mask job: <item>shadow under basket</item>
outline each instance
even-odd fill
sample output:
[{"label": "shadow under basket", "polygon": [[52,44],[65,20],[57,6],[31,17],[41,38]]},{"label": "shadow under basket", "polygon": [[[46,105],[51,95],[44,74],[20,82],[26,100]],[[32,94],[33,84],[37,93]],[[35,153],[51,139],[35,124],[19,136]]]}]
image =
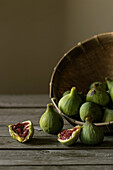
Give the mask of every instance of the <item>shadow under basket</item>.
[{"label": "shadow under basket", "polygon": [[[71,118],[67,116],[60,111],[58,107],[58,102],[64,92],[70,89],[74,86],[76,87],[78,92],[83,92],[85,95],[88,91],[89,87],[92,82],[99,81],[105,81],[105,77],[109,77],[109,78],[113,79],[113,32],[108,32],[110,33],[105,33],[97,35],[91,38],[79,43],[74,47],[71,49],[66,53],[64,55],[59,61],[54,69],[54,70],[51,77],[50,86],[50,96],[51,100],[59,114],[61,114],[68,122],[74,126],[77,125],[83,125],[84,123],[80,121]],[[94,124],[103,128],[105,133],[109,134],[113,133],[113,120],[112,122],[102,123],[96,123]]]}]

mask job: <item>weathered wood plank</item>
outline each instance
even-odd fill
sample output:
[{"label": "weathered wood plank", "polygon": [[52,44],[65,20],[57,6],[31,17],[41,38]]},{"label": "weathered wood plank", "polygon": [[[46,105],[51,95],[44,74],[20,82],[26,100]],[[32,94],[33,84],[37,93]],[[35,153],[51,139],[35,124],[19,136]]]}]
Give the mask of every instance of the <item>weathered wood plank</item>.
[{"label": "weathered wood plank", "polygon": [[39,108],[41,109],[0,109],[0,125],[6,125],[15,123],[20,121],[21,123],[21,121],[30,120],[36,125],[40,124],[39,123],[40,116],[44,113],[45,109]]},{"label": "weathered wood plank", "polygon": [[[20,121],[21,123],[21,121],[30,120],[34,123],[33,124],[38,126],[39,124],[39,120],[41,116],[45,111],[47,109],[43,108],[31,108],[27,109],[29,108],[23,109],[24,108],[20,108],[18,109],[0,109],[0,125],[5,125],[7,126],[8,124],[12,124]],[[65,124],[70,124],[65,120],[64,118]]]},{"label": "weathered wood plank", "polygon": [[0,137],[0,149],[22,149],[36,149],[38,150],[43,149],[41,150],[50,149],[54,150],[58,149],[67,150],[77,150],[92,149],[96,149],[94,150],[101,149],[110,149],[110,153],[112,148],[113,149],[113,136],[105,137],[104,141],[101,145],[95,146],[88,146],[84,145],[78,140],[76,144],[73,146],[68,147],[68,146],[63,145],[59,142],[57,140],[57,135],[53,135],[37,132],[35,132],[35,134],[32,139],[32,140],[24,144],[20,143],[14,139],[9,135],[8,137],[4,136],[5,137]]},{"label": "weathered wood plank", "polygon": [[75,165],[97,165],[113,165],[113,151],[112,149],[110,153],[109,150],[105,150],[101,149],[97,151],[92,149],[92,150],[70,150],[32,150],[12,150],[1,150],[0,153],[0,165],[36,165],[40,166],[45,165],[50,166],[50,165],[55,166],[62,165],[60,166],[66,165],[70,166]]},{"label": "weathered wood plank", "polygon": [[50,102],[50,99],[48,94],[44,94],[40,95],[40,94],[38,95],[0,95],[0,107],[45,107],[47,104],[48,103]]},{"label": "weathered wood plank", "polygon": [[43,170],[60,170],[58,169],[63,170],[89,170],[87,169],[94,170],[113,170],[113,165],[71,165],[67,166],[69,165],[63,166],[58,166],[60,165],[52,166],[46,166],[48,165],[44,166],[45,165],[39,166],[35,165],[29,166],[30,165],[22,166],[15,166],[15,165],[13,166],[9,165],[11,166],[3,165],[5,166],[0,166],[0,170],[21,170],[19,169],[26,170],[36,170],[34,169]]}]

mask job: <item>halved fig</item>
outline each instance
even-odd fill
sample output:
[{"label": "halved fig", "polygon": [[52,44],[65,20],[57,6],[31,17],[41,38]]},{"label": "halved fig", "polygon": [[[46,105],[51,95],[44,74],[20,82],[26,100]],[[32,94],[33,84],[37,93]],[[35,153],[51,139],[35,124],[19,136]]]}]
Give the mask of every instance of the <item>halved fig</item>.
[{"label": "halved fig", "polygon": [[75,144],[75,143],[77,140],[80,134],[80,132],[82,127],[78,125],[74,127],[75,128],[65,130],[58,134],[58,141],[65,145],[69,146]]},{"label": "halved fig", "polygon": [[32,138],[34,131],[33,124],[29,119],[28,121],[20,122],[22,123],[18,122],[17,124],[8,125],[9,129],[9,132],[12,137],[18,141],[22,143],[23,143],[27,141]]}]

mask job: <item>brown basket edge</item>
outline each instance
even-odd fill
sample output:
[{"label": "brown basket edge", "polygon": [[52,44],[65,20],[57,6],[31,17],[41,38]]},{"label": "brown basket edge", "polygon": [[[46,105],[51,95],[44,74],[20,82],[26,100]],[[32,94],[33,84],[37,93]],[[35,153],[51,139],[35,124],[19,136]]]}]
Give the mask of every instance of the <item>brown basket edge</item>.
[{"label": "brown basket edge", "polygon": [[[59,109],[56,103],[55,98],[51,98],[51,100],[55,108],[59,114],[63,117],[73,126],[80,125],[80,126],[84,125],[84,122],[79,121],[71,118],[62,113]],[[104,129],[105,134],[109,134],[113,133],[113,121],[109,122],[105,122],[99,123],[94,123],[96,126],[101,127]]]},{"label": "brown basket edge", "polygon": [[[59,114],[60,114],[72,125],[83,125],[84,123],[73,119],[71,118],[70,118],[59,111],[58,106],[57,108],[57,104],[55,104],[54,99],[56,100],[55,96],[53,96],[53,81],[55,74],[56,70],[58,67],[60,63],[70,52],[71,51],[78,47],[78,46],[83,45],[83,44],[88,42],[89,41],[94,40],[92,39],[97,38],[107,35],[111,36],[109,35],[112,35],[113,37],[113,32],[105,32],[107,33],[103,33],[95,35],[85,40],[78,43],[66,52],[57,63],[55,67],[54,68],[50,81],[49,96],[52,102]],[[95,123],[96,126],[100,126],[104,128],[105,133],[108,134],[109,132],[109,134],[113,133],[113,121],[111,122],[99,123]]]},{"label": "brown basket edge", "polygon": [[97,38],[107,35],[112,35],[113,37],[113,30],[112,32],[108,32],[95,35],[83,41],[79,42],[74,46],[67,51],[61,58],[57,63],[53,70],[52,75],[50,79],[49,88],[49,97],[51,98],[55,97],[53,95],[53,81],[55,74],[56,71],[58,67],[61,62],[71,51],[80,46],[81,46],[89,41],[93,40],[94,38],[98,39]]}]

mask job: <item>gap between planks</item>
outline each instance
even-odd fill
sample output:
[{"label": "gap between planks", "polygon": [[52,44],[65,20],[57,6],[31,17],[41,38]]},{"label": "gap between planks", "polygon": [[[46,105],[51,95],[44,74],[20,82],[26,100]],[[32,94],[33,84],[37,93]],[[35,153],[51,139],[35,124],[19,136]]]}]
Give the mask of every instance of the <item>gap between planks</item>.
[{"label": "gap between planks", "polygon": [[40,133],[39,136],[34,136],[31,141],[30,141],[26,143],[20,143],[12,138],[11,136],[7,137],[3,136],[5,137],[0,138],[0,150],[31,150],[48,150],[46,149],[53,150],[91,150],[92,152],[93,148],[95,150],[106,150],[110,149],[109,151],[113,150],[113,143],[112,138],[105,138],[105,139],[101,145],[93,146],[87,146],[81,143],[79,139],[76,144],[73,146],[68,147],[68,146],[63,145],[57,140],[57,136],[40,136]]},{"label": "gap between planks", "polygon": [[50,103],[51,101],[48,94],[44,94],[40,95],[0,95],[0,107],[3,108],[9,108],[7,107],[12,108],[16,107],[18,108],[22,107],[23,108],[28,108],[26,107],[30,108],[35,107],[33,108],[42,107],[46,107],[47,103]]},{"label": "gap between planks", "polygon": [[0,165],[0,168],[8,168],[10,170],[10,169],[12,170],[12,168],[15,168],[16,170],[20,170],[21,167],[22,170],[26,169],[26,166],[27,166],[27,170],[30,170],[36,168],[36,169],[38,168],[40,170],[49,170],[47,169],[52,170],[54,169],[55,170],[59,170],[60,167],[60,170],[65,170],[63,169],[68,170],[74,169],[75,170],[76,170],[77,167],[77,170],[88,170],[90,168],[91,170],[95,170],[96,167],[96,170],[102,170],[100,169],[105,170],[111,170],[113,169],[113,165],[108,165],[110,164],[106,165],[101,164],[99,165],[92,164],[90,165],[85,164],[83,165],[59,165],[61,166],[57,165],[50,165],[52,166],[46,165],[32,165],[32,166],[30,165],[17,165],[19,166],[15,165],[9,165],[11,166],[7,165]]}]

